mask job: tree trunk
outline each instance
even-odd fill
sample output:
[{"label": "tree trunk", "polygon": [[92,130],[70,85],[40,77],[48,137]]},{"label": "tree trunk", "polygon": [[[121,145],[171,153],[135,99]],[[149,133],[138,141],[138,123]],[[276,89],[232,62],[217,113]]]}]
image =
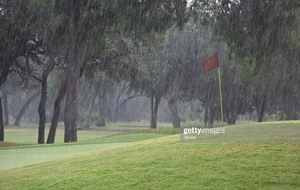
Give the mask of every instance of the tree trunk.
[{"label": "tree trunk", "polygon": [[104,91],[102,95],[100,93],[99,98],[99,122],[98,126],[104,126],[106,125],[105,121],[106,115],[106,92]]},{"label": "tree trunk", "polygon": [[173,128],[179,128],[181,127],[180,122],[180,120],[177,108],[177,99],[172,99],[168,102],[168,106],[171,113],[172,117]]},{"label": "tree trunk", "polygon": [[80,74],[81,62],[80,58],[81,58],[79,50],[80,50],[80,46],[82,41],[82,37],[78,29],[80,13],[80,1],[70,1],[70,8],[69,31],[70,45],[68,57],[68,68],[66,78],[67,83],[66,96],[66,100],[64,112],[64,125],[65,127],[64,142],[77,142],[77,124],[78,104],[77,95],[78,83]]},{"label": "tree trunk", "polygon": [[206,127],[211,128],[213,127],[214,117],[215,115],[214,102],[215,101],[211,100],[209,108],[209,119],[208,126]]},{"label": "tree trunk", "polygon": [[8,108],[7,93],[6,88],[4,83],[3,87],[2,91],[3,90],[2,96],[3,94],[2,100],[3,98],[3,110],[4,122],[4,126],[10,125],[9,124],[9,119]]},{"label": "tree trunk", "polygon": [[231,117],[231,124],[236,124],[237,115],[236,112],[232,112]]},{"label": "tree trunk", "polygon": [[[180,59],[179,58],[176,62],[176,73],[174,77],[172,87],[173,87],[171,96],[168,102],[168,106],[171,113],[172,117],[173,128],[179,128],[181,127],[180,123],[180,119],[178,113],[177,107],[177,103],[180,92],[180,90],[184,75],[184,67],[182,64],[182,60]],[[182,65],[180,66],[177,65]]]},{"label": "tree trunk", "polygon": [[226,116],[227,122],[229,125],[234,124],[236,124],[237,114],[236,108],[235,107],[231,107],[231,108],[230,110],[226,110]]},{"label": "tree trunk", "polygon": [[53,144],[55,139],[56,131],[59,119],[60,111],[60,104],[65,95],[66,89],[66,82],[63,82],[63,83],[60,90],[58,95],[55,100],[54,105],[53,115],[50,128],[49,131],[47,140],[47,144]]},{"label": "tree trunk", "polygon": [[94,93],[90,98],[89,103],[88,101],[88,106],[86,115],[83,126],[83,129],[89,129],[90,125],[90,120],[93,109],[95,102],[96,97],[98,92],[98,85],[94,85],[97,86],[94,88],[96,88]]},{"label": "tree trunk", "polygon": [[118,117],[119,103],[121,96],[129,86],[130,85],[128,85],[125,83],[123,83],[122,88],[121,86],[120,91],[117,95],[115,107],[114,114],[112,121],[115,122],[119,121],[118,120]]},{"label": "tree trunk", "polygon": [[[0,90],[1,90],[3,85],[7,80],[9,72],[9,70],[12,65],[13,64],[8,63],[4,63],[3,65],[1,74],[0,79]],[[0,97],[0,105],[1,103],[0,110],[0,115],[1,113],[0,118],[0,141],[3,141],[4,139],[4,129],[3,112],[2,101],[2,97]]]},{"label": "tree trunk", "polygon": [[77,140],[77,112],[78,108],[77,101],[77,95],[78,81],[78,77],[76,73],[76,66],[73,70],[75,71],[73,72],[72,72],[67,75],[69,77],[65,80],[68,80],[67,85],[66,96],[66,100],[64,114],[64,121],[65,131],[64,138],[64,142],[76,142]]},{"label": "tree trunk", "polygon": [[159,104],[161,100],[161,97],[157,96],[153,97],[151,99],[151,128],[157,128],[157,120],[158,110]]},{"label": "tree trunk", "polygon": [[260,98],[258,99],[260,100],[257,108],[258,122],[262,122],[263,120],[264,115],[266,106],[266,100],[267,102],[266,97],[268,96],[264,95]]},{"label": "tree trunk", "polygon": [[44,144],[44,134],[45,130],[46,114],[45,108],[47,96],[47,81],[42,80],[42,85],[41,96],[40,103],[38,107],[39,119],[38,137],[38,144]]},{"label": "tree trunk", "polygon": [[205,101],[203,105],[204,105],[204,127],[207,127],[208,123],[208,109],[207,102],[209,101]]},{"label": "tree trunk", "polygon": [[0,98],[0,141],[4,141],[4,126],[3,115],[2,100],[1,95]]},{"label": "tree trunk", "polygon": [[263,104],[265,104],[263,101],[261,108],[258,113],[258,122],[263,122],[263,120],[265,109],[265,105]]},{"label": "tree trunk", "polygon": [[51,52],[50,56],[50,60],[49,64],[47,68],[43,73],[42,75],[41,86],[42,84],[41,97],[40,102],[38,107],[39,119],[38,139],[38,144],[44,144],[45,125],[46,121],[46,111],[45,106],[46,108],[47,92],[47,82],[48,76],[53,69],[55,64],[54,57],[54,56]]},{"label": "tree trunk", "polygon": [[20,121],[27,108],[28,108],[31,102],[38,97],[41,93],[41,91],[39,90],[29,98],[25,103],[19,112],[14,123],[14,126],[18,126],[20,125]]},{"label": "tree trunk", "polygon": [[95,97],[94,94],[91,98],[90,96],[90,101],[89,99],[87,110],[86,115],[82,128],[85,129],[89,129],[90,125],[90,120],[93,108],[95,101]]}]

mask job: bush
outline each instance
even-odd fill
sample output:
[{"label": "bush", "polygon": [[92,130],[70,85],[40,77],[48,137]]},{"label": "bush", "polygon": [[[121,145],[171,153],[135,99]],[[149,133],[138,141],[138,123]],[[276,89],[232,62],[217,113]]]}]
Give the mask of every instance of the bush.
[{"label": "bush", "polygon": [[277,111],[277,112],[271,115],[270,114],[269,121],[280,121],[288,119],[287,118],[287,114],[285,114],[285,113],[281,111]]}]

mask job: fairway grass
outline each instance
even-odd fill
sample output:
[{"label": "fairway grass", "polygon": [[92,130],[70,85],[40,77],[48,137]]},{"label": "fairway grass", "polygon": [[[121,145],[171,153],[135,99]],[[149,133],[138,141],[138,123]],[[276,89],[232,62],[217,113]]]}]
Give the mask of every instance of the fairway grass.
[{"label": "fairway grass", "polygon": [[185,135],[181,134],[181,141],[191,141],[189,140],[184,140],[184,136],[191,136],[197,138],[192,141],[205,142],[221,142],[219,143],[228,142],[300,142],[300,121],[285,121],[283,122],[277,122],[255,123],[247,123],[238,125],[224,126],[217,128],[211,129],[217,132],[219,128],[220,129],[218,134],[208,133],[199,133],[201,134],[192,133]]},{"label": "fairway grass", "polygon": [[[299,136],[299,121],[288,122],[252,123],[227,127],[225,135],[222,141],[234,137],[241,136],[240,140],[244,140],[246,142],[218,142],[215,136],[202,136],[209,142],[181,142],[179,132],[173,129],[169,131],[165,129],[152,130],[152,129],[121,134],[116,134],[92,139],[88,138],[81,143],[55,146],[34,146],[13,148],[9,147],[0,149],[0,157],[11,153],[1,151],[15,151],[17,155],[10,157],[21,156],[27,152],[38,156],[40,151],[49,152],[49,156],[57,154],[57,158],[68,149],[71,156],[55,159],[37,163],[9,169],[0,170],[0,189],[190,189],[210,189],[214,190],[223,189],[260,189],[265,190],[300,189],[300,143],[295,141]],[[249,143],[246,134],[259,135],[255,141]],[[280,135],[281,142],[275,142],[279,139],[274,134]],[[87,151],[78,154],[79,149]],[[28,160],[34,159],[28,153]],[[268,137],[267,141],[259,138]],[[267,136],[259,136],[261,132]],[[287,141],[292,138],[292,142]],[[5,163],[5,159],[0,161]]]},{"label": "fairway grass", "polygon": [[0,150],[0,170],[16,167],[39,163],[40,162],[47,161],[63,157],[65,157],[88,152],[95,150],[99,150],[103,148],[117,146],[126,143],[105,143],[103,144],[85,144],[71,145],[49,146],[22,146],[15,148],[7,148]]},{"label": "fairway grass", "polygon": [[300,143],[183,143],[179,141],[179,134],[170,136],[104,149],[74,156],[22,167],[0,171],[0,184],[3,189],[215,189],[299,189],[300,185],[300,157]]},{"label": "fairway grass", "polygon": [[[11,142],[21,144],[27,144],[25,145],[32,144],[37,144],[38,132],[37,134],[38,130],[37,128],[29,128],[31,129],[25,128],[7,128],[9,129],[5,129],[5,141],[7,142]],[[113,134],[116,134],[116,132],[104,131],[92,131],[88,130],[84,131],[80,130],[78,132],[78,142],[86,141],[87,140],[102,137]],[[64,135],[64,131],[62,130],[56,130],[55,144],[61,144],[63,143]],[[47,133],[45,136],[45,142],[47,139]]]},{"label": "fairway grass", "polygon": [[99,150],[103,148],[116,146],[124,144],[129,142],[133,142],[156,138],[160,137],[165,136],[164,134],[142,133],[135,134],[124,134],[105,136],[101,138],[91,139],[77,143],[62,144],[54,145],[16,145],[13,143],[3,143],[5,147],[0,148],[0,170],[5,169],[33,164],[54,159],[83,153],[95,150]]}]

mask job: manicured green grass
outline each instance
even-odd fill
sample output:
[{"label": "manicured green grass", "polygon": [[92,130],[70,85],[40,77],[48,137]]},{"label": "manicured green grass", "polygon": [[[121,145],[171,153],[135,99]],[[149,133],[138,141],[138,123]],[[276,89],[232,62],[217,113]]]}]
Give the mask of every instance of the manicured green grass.
[{"label": "manicured green grass", "polygon": [[51,160],[58,158],[80,154],[108,147],[116,146],[125,143],[105,143],[103,144],[81,144],[59,145],[61,146],[53,145],[43,146],[39,145],[31,146],[24,146],[5,148],[0,149],[0,170],[9,168],[18,167],[41,162]]},{"label": "manicured green grass", "polygon": [[0,150],[0,170],[10,168],[22,166],[36,163],[63,157],[79,154],[90,151],[102,149],[102,148],[115,146],[127,143],[132,142],[140,141],[165,136],[165,134],[145,133],[131,133],[127,134],[123,134],[106,136],[101,138],[92,139],[88,139],[77,143],[64,144],[52,145],[25,145],[12,143],[8,143],[4,142],[0,143],[3,147]]},{"label": "manicured green grass", "polygon": [[[287,122],[249,123],[233,126],[226,126],[226,131],[223,135],[201,134],[202,142],[180,142],[179,129],[172,129],[165,127],[154,129],[145,129],[122,134],[104,135],[98,138],[88,138],[78,143],[54,145],[36,145],[17,147],[0,148],[0,163],[10,159],[12,164],[16,156],[28,160],[28,164],[33,163],[30,159],[40,163],[10,169],[0,170],[0,189],[214,189],[300,189],[300,152],[299,133],[300,121],[285,121]],[[77,154],[78,155],[54,159],[69,151],[65,156]],[[196,124],[189,124],[188,127],[201,127]],[[43,156],[50,159],[45,162],[41,162]],[[2,156],[12,154],[11,158],[6,158]],[[14,154],[4,151],[14,151]],[[127,143],[121,145],[117,143]]]},{"label": "manicured green grass", "polygon": [[114,147],[75,156],[63,158],[55,160],[13,169],[0,171],[0,184],[3,189],[215,189],[299,189],[300,185],[300,143],[183,143],[179,141],[179,135],[170,136]]},{"label": "manicured green grass", "polygon": [[93,139],[88,140],[82,143],[106,143],[123,142],[133,142],[145,140],[161,137],[166,136],[165,134],[151,133],[147,133],[136,132],[132,133],[126,133],[114,135],[106,136],[101,138]]},{"label": "manicured green grass", "polygon": [[[188,135],[196,137],[195,141],[204,142],[300,142],[300,121],[282,121],[280,122],[253,123],[246,123],[238,125],[227,126],[223,126],[219,128],[211,129],[217,131],[218,133],[218,129],[222,129],[221,133],[216,134],[210,133],[204,133],[196,134],[192,133]],[[184,135],[180,136],[183,137]]]},{"label": "manicured green grass", "polygon": [[[38,130],[37,128],[7,128],[9,129],[5,129],[5,141],[8,142],[12,142],[22,144],[37,144]],[[88,130],[86,131],[78,130],[78,142],[87,141],[85,140],[93,139],[117,133],[118,132],[102,131],[94,131]],[[56,131],[55,145],[56,144],[61,144],[63,143],[64,135],[64,131],[60,129]],[[45,132],[45,141],[47,141],[48,129],[46,134]]]},{"label": "manicured green grass", "polygon": [[[78,135],[78,142],[88,142],[90,143],[97,139],[95,142],[119,142],[120,140],[123,142],[131,142],[148,139],[165,135],[176,134],[180,133],[182,131],[179,129],[173,129],[171,124],[165,123],[158,123],[158,129],[149,129],[149,123],[143,122],[124,123],[118,122],[120,123],[110,123],[105,127],[100,127],[92,126],[90,130],[78,130],[77,137]],[[36,124],[19,127],[12,127],[5,128],[5,143],[0,144],[0,147],[7,146],[20,145],[24,145],[37,144],[38,127]],[[55,144],[62,144],[64,137],[64,131],[61,123],[56,131]],[[122,133],[131,133],[135,134],[139,133],[139,136],[133,135],[127,135],[118,137],[114,135]],[[198,126],[193,122],[187,122],[182,125],[185,126]],[[49,128],[48,124],[45,131],[45,140],[46,142]],[[141,135],[141,133],[153,133],[154,137],[148,135]],[[106,140],[101,138],[107,136],[109,137]],[[12,144],[8,144],[9,141]]]}]

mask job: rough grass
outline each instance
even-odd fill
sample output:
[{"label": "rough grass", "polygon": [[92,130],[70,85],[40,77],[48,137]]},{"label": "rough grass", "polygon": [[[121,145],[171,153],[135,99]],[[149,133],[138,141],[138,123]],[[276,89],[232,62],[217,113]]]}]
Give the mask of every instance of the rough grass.
[{"label": "rough grass", "polygon": [[246,123],[238,125],[226,126],[222,126],[224,133],[215,134],[209,133],[201,133],[196,135],[192,133],[190,136],[196,136],[196,141],[203,142],[261,142],[300,142],[300,121],[282,121],[280,122],[253,123]]},{"label": "rough grass", "polygon": [[[0,171],[0,189],[214,189],[300,189],[300,142],[270,142],[266,143],[258,142],[215,142],[217,141],[191,143],[181,142],[178,134],[107,148],[103,148],[99,150],[22,167],[4,170]],[[295,122],[277,122],[258,124],[254,123],[235,126],[230,126],[232,131],[225,131],[228,139],[232,133],[242,135],[251,131],[255,134],[264,133],[272,128],[279,134],[282,140],[289,140],[292,134],[299,137],[299,121]],[[164,129],[158,129],[156,134],[151,130],[146,130],[142,132],[115,135],[103,137],[108,143],[104,143],[97,137],[94,142],[99,141],[100,144],[108,144],[113,141],[124,141],[130,139],[141,139],[149,137],[155,137],[169,133]],[[68,148],[77,149],[81,144],[70,144]],[[36,146],[37,150],[45,147]],[[217,136],[207,136],[208,139]]]},{"label": "rough grass", "polygon": [[171,135],[173,136],[164,137],[117,147],[95,151],[88,153],[23,167],[0,171],[0,184],[3,189],[296,189],[300,187],[300,169],[299,165],[300,161],[300,147],[299,143],[183,143],[179,141],[179,135]]}]

